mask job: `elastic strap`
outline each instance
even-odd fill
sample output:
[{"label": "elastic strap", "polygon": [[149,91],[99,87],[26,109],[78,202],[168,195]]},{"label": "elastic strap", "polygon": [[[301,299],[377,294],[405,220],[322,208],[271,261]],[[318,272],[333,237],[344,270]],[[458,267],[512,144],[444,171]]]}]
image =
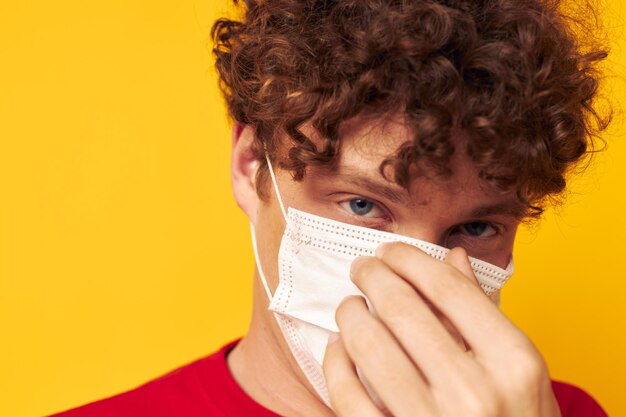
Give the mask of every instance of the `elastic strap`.
[{"label": "elastic strap", "polygon": [[[263,285],[268,298],[271,302],[272,298],[272,294],[269,288],[266,277],[263,271],[258,252],[258,248],[255,230],[254,225],[250,221],[250,226],[253,248],[254,255],[257,268]],[[278,187],[277,182],[271,161],[269,157],[267,151],[265,154],[266,160],[268,164],[270,174],[272,181],[279,205],[285,221],[287,221],[287,216],[285,208],[283,204],[280,192]]]},{"label": "elastic strap", "polygon": [[277,182],[271,161],[266,151],[265,156],[266,160],[268,164],[270,174],[273,184],[276,195],[285,221],[287,220],[287,214],[285,208],[283,204],[282,198],[278,187]]},{"label": "elastic strap", "polygon": [[251,233],[253,249],[256,264],[261,280],[266,292],[267,296],[270,301],[272,300],[272,295],[270,290],[264,273],[261,265],[258,253],[257,242],[254,226],[251,221],[250,224]]}]

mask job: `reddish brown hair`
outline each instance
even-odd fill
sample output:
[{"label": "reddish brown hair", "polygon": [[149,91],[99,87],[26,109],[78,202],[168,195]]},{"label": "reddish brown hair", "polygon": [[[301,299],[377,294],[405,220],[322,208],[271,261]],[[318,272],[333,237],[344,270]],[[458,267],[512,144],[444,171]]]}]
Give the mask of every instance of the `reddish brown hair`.
[{"label": "reddish brown hair", "polygon": [[[273,157],[290,140],[279,165],[292,171],[295,179],[301,179],[309,165],[333,165],[340,145],[341,123],[358,115],[385,117],[401,110],[415,137],[400,146],[396,154],[380,166],[384,176],[390,166],[394,182],[407,187],[413,177],[427,171],[449,176],[449,160],[459,142],[451,132],[462,131],[464,150],[479,170],[481,178],[502,190],[516,190],[519,199],[539,214],[546,197],[557,196],[565,189],[567,173],[594,148],[594,139],[608,125],[610,116],[601,116],[593,107],[599,84],[598,62],[607,56],[606,49],[584,41],[595,39],[591,7],[576,19],[564,15],[559,1],[535,0],[244,0],[242,20],[220,19],[213,25],[214,52],[222,88],[232,119],[254,128],[259,151],[265,147]],[[308,122],[324,140],[318,147],[301,129]]]}]

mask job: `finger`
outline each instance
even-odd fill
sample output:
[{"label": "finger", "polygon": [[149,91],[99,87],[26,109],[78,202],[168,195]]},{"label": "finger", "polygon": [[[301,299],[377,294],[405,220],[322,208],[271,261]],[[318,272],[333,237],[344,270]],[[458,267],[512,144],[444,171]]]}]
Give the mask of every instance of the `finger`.
[{"label": "finger", "polygon": [[472,283],[476,284],[476,286],[480,286],[479,282],[474,273],[470,262],[467,253],[464,248],[460,247],[455,247],[450,250],[445,260],[445,262],[455,267],[467,277]]},{"label": "finger", "polygon": [[467,349],[459,333],[446,318],[431,309],[415,289],[380,260],[373,257],[362,257],[352,265],[351,279],[368,298],[380,320],[385,324],[423,374],[430,385],[449,388],[457,384],[461,372],[466,373],[472,365],[471,361],[465,353]]},{"label": "finger", "polygon": [[358,377],[355,368],[346,351],[340,338],[339,334],[333,333],[329,339],[324,358],[323,367],[330,398],[331,405],[333,410],[337,416],[353,416],[376,417],[384,417],[383,413],[377,408],[368,394]]},{"label": "finger", "polygon": [[[498,309],[482,290],[469,281],[466,276],[455,267],[432,257],[410,245],[395,242],[380,245],[376,251],[376,257],[383,261],[393,271],[408,281],[430,302],[447,317],[470,345],[475,354],[486,357],[496,355],[502,359],[509,358],[506,354],[508,347],[517,349],[528,344],[528,340]],[[492,343],[496,334],[499,338],[499,343]]]},{"label": "finger", "polygon": [[[470,282],[480,288],[480,284],[473,271],[468,255],[464,248],[460,247],[456,247],[451,249],[446,258],[445,262],[450,264],[455,267],[467,277]],[[470,348],[458,331],[448,319],[439,312],[439,318],[450,333],[455,339],[464,349],[466,352],[470,352]]]},{"label": "finger", "polygon": [[[460,247],[452,248],[444,261],[454,266],[466,275],[470,281],[478,286],[481,286],[472,268],[468,255],[464,248]],[[497,290],[488,295],[487,295],[496,305],[500,305],[500,290]]]},{"label": "finger", "polygon": [[349,356],[389,411],[396,417],[420,415],[426,417],[435,415],[434,400],[426,383],[418,370],[383,324],[370,314],[363,298],[354,296],[345,298],[336,312],[336,321],[341,331],[343,343]]},{"label": "finger", "polygon": [[[469,281],[479,287],[481,286],[473,271],[468,255],[464,248],[460,247],[455,247],[449,251],[445,261],[455,267],[467,277]],[[460,346],[462,346],[464,351],[469,351],[467,344],[458,331],[453,325],[439,310],[435,310],[435,313],[444,326]]]}]

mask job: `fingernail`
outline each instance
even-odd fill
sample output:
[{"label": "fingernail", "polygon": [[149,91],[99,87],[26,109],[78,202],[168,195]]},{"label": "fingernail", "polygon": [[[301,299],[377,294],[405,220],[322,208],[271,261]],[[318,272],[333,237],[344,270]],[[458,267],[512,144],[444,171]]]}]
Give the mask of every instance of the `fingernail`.
[{"label": "fingernail", "polygon": [[375,256],[380,259],[388,249],[389,247],[393,242],[385,242],[381,244],[375,249]]},{"label": "fingernail", "polygon": [[350,272],[350,276],[352,276],[355,270],[365,261],[367,257],[365,256],[359,256],[353,260],[351,264]]},{"label": "fingernail", "polygon": [[328,338],[328,344],[331,344],[337,342],[340,338],[340,337],[339,333],[331,332],[331,333]]}]

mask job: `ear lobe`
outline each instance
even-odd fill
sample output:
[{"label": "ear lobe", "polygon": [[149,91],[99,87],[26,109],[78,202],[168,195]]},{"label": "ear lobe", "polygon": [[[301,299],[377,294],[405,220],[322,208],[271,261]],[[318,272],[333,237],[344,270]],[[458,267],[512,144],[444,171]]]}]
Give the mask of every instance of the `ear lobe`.
[{"label": "ear lobe", "polygon": [[254,151],[254,133],[252,127],[234,123],[232,130],[231,171],[231,180],[234,196],[238,205],[246,214],[252,223],[256,224],[256,216],[259,200],[256,190],[255,179],[260,163]]}]

